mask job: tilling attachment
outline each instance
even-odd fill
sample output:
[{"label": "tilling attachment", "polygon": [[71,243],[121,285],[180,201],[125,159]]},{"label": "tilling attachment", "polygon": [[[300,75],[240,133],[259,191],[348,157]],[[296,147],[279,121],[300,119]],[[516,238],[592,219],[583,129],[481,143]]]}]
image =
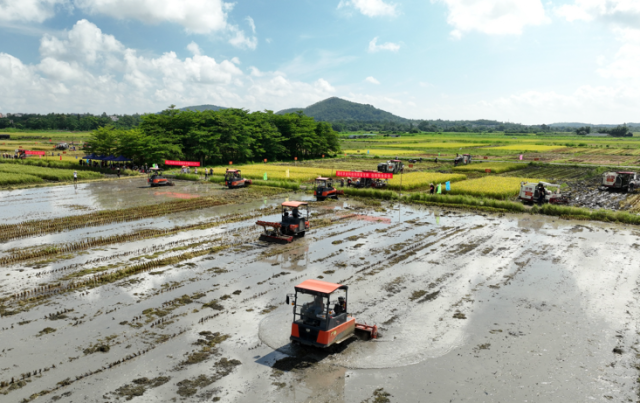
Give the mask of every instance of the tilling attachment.
[{"label": "tilling attachment", "polygon": [[366,341],[372,339],[377,339],[378,335],[378,329],[376,324],[372,326],[364,324],[356,323],[355,328],[355,334],[358,338],[358,339]]}]

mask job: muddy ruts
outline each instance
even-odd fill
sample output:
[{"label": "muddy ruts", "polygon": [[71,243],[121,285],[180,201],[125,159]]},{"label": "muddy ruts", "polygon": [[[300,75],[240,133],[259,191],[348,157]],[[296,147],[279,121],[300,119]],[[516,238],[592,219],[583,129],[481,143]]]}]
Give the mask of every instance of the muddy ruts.
[{"label": "muddy ruts", "polygon": [[[78,263],[47,271],[42,271],[35,274],[36,277],[40,277],[61,272],[96,263],[100,263],[114,259],[134,255],[141,255],[165,249],[177,245],[186,243],[189,240],[179,240],[160,245],[147,247],[133,251],[130,251],[98,258],[89,260],[82,263]],[[245,233],[250,231],[257,232],[253,227],[242,227],[226,231],[226,235],[241,232]],[[186,247],[189,247],[193,244],[190,244]]]},{"label": "muddy ruts", "polygon": [[[151,347],[128,355],[123,358],[108,364],[96,370],[87,372],[77,375],[68,377],[64,380],[57,383],[56,387],[38,393],[41,395],[50,393],[89,376],[103,372],[141,356],[156,348],[156,346],[151,346]],[[21,380],[30,378],[32,376],[41,375],[43,369],[21,374],[21,378],[13,377],[8,381],[4,381],[0,382],[0,393],[5,394],[20,388],[11,389],[10,386],[15,383]],[[180,331],[171,335],[165,339],[161,339],[157,344],[163,343],[185,333],[188,329],[181,329]],[[44,370],[46,372],[57,367],[53,364],[52,367],[46,368]]]},{"label": "muddy ruts", "polygon": [[[20,251],[6,257],[0,258],[0,266],[15,264],[22,261],[78,251],[118,243],[128,242],[147,239],[155,237],[172,235],[184,231],[204,229],[251,219],[261,215],[255,213],[241,216],[235,215],[228,215],[214,221],[203,223],[198,223],[166,229],[148,229],[136,231],[128,234],[120,234],[107,237],[102,237],[92,238],[78,242],[49,247],[37,250]],[[237,231],[237,229],[228,231],[228,232]]]},{"label": "muddy ruts", "polygon": [[59,232],[81,228],[104,225],[114,223],[132,221],[182,212],[213,207],[229,203],[224,200],[211,197],[204,197],[195,199],[172,201],[146,206],[144,208],[136,207],[114,210],[106,210],[79,215],[43,220],[31,220],[16,224],[0,224],[0,242],[8,240]]},{"label": "muddy ruts", "polygon": [[96,274],[88,278],[76,280],[63,284],[56,284],[36,287],[30,290],[24,291],[13,295],[13,299],[30,301],[40,299],[52,294],[62,293],[67,291],[76,290],[86,287],[94,287],[113,282],[129,276],[148,271],[156,268],[178,263],[182,261],[187,260],[208,254],[213,254],[232,247],[233,243],[227,244],[196,251],[190,251],[176,256],[172,256],[161,259],[153,260],[135,265],[129,266],[113,271],[100,274]]}]

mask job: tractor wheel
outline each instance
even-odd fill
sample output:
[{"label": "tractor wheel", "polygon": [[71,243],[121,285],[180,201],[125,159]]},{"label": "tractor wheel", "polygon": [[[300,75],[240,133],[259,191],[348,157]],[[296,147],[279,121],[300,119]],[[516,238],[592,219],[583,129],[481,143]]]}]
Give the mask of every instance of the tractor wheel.
[{"label": "tractor wheel", "polygon": [[634,191],[634,184],[629,184],[628,189],[627,187],[627,192],[629,193],[633,193]]},{"label": "tractor wheel", "polygon": [[325,200],[325,198],[323,197],[319,197],[321,196],[317,197],[317,201],[320,202]]},{"label": "tractor wheel", "polygon": [[305,237],[305,235],[306,231],[302,231],[297,234],[299,237]]}]

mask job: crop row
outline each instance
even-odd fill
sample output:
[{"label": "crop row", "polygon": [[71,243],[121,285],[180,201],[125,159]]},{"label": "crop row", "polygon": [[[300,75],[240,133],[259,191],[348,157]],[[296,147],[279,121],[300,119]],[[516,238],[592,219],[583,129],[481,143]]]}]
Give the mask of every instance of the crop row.
[{"label": "crop row", "polygon": [[393,179],[389,180],[389,188],[399,190],[399,189],[408,190],[427,187],[431,184],[435,184],[447,182],[457,182],[467,179],[466,175],[460,174],[439,173],[433,172],[413,172],[401,175],[394,175]]},{"label": "crop row", "polygon": [[485,172],[485,170],[490,169],[492,173],[497,173],[497,174],[516,170],[525,168],[528,165],[519,163],[474,163],[460,166],[454,168],[454,171],[470,171]]},{"label": "crop row", "polygon": [[171,201],[147,206],[143,209],[137,207],[115,210],[104,210],[81,215],[69,216],[44,220],[30,220],[15,224],[0,224],[0,241],[6,241],[19,238],[35,236],[94,226],[100,226],[112,223],[132,221],[187,211],[202,209],[227,204],[224,200],[211,197],[204,197],[196,199]]},{"label": "crop row", "polygon": [[100,237],[92,238],[72,243],[51,246],[40,249],[19,251],[9,256],[0,258],[0,266],[12,264],[27,260],[52,256],[60,254],[74,252],[111,244],[136,241],[155,237],[166,236],[185,231],[206,229],[221,225],[225,225],[258,217],[265,214],[265,209],[261,211],[244,215],[230,214],[208,222],[201,222],[172,228],[160,229],[148,229],[140,230],[127,234],[118,234],[107,237]]},{"label": "crop row", "polygon": [[[55,181],[69,181],[73,180],[73,173],[74,171],[66,169],[58,169],[32,166],[26,165],[4,164],[0,164],[0,179],[3,175],[3,173],[24,174],[35,176],[46,180]],[[102,174],[90,171],[79,171],[77,173],[78,179],[82,180],[103,178]]]}]

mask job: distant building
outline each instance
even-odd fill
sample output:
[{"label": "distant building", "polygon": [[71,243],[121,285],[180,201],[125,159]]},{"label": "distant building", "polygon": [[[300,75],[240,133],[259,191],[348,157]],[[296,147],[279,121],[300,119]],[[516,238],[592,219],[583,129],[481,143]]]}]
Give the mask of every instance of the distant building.
[{"label": "distant building", "polygon": [[606,137],[610,135],[607,133],[588,133],[584,136],[593,137]]},{"label": "distant building", "polygon": [[112,115],[111,117],[110,115],[110,119],[114,122],[116,122],[120,119],[115,115]]},{"label": "distant building", "polygon": [[1,112],[0,114],[0,118],[4,118],[5,117]]},{"label": "distant building", "polygon": [[12,115],[10,116],[17,117],[22,117],[22,114],[20,113],[14,113],[12,114],[7,114],[7,116]]}]

